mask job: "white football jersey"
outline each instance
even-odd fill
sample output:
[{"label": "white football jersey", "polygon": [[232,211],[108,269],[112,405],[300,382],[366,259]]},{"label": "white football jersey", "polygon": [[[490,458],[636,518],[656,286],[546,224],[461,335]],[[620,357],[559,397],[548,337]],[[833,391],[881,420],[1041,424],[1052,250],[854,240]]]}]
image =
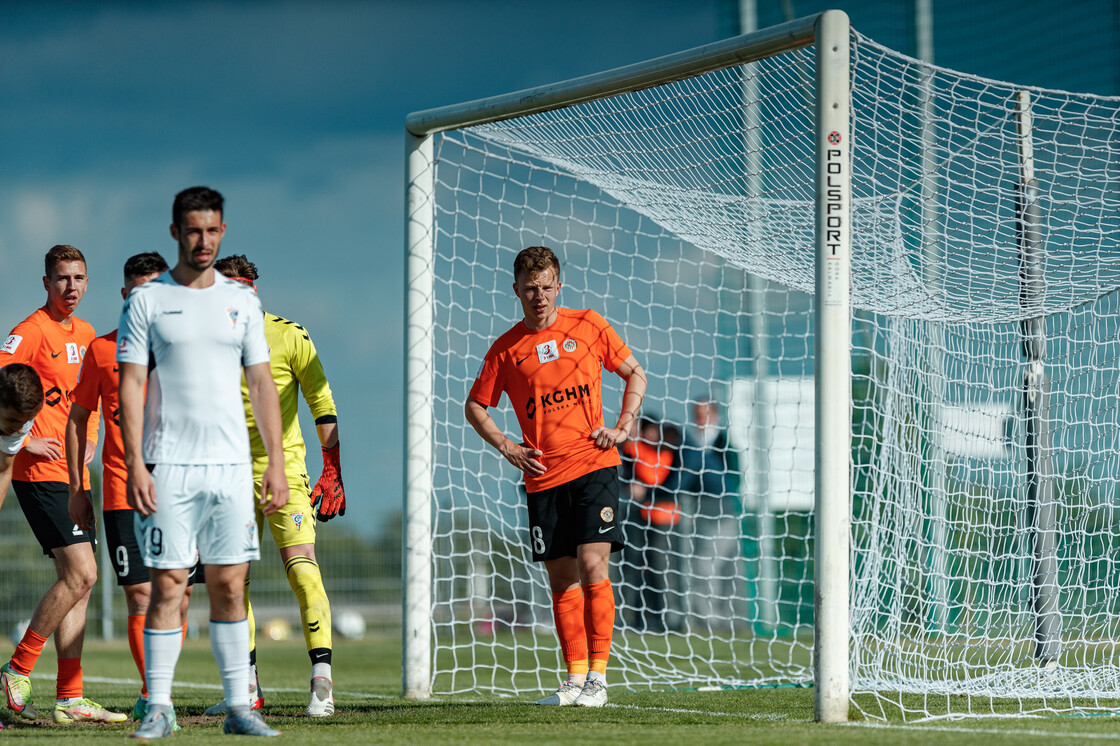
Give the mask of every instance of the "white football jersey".
[{"label": "white football jersey", "polygon": [[251,462],[248,434],[241,394],[242,367],[270,362],[263,326],[263,313],[256,293],[248,286],[215,273],[215,284],[201,290],[180,285],[167,272],[131,291],[124,305],[118,332],[117,362],[147,365],[149,369],[144,418],[143,457],[148,464],[227,464]]},{"label": "white football jersey", "polygon": [[9,436],[0,436],[0,453],[14,455],[20,451],[24,440],[30,433],[34,420],[29,421],[18,431]]}]

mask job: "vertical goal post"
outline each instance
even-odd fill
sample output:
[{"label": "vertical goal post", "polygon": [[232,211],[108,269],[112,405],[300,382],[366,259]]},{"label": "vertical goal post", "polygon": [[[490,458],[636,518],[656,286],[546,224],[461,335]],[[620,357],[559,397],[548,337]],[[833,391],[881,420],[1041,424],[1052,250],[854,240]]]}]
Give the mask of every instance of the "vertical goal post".
[{"label": "vertical goal post", "polygon": [[818,515],[815,573],[815,637],[816,719],[829,723],[848,719],[848,631],[851,405],[851,321],[850,300],[851,162],[849,19],[843,11],[832,11],[618,69],[501,96],[413,113],[406,120],[406,264],[404,528],[404,590],[402,647],[402,689],[405,697],[430,697],[433,665],[431,618],[433,599],[433,326],[435,241],[435,158],[432,140],[437,133],[568,107],[757,61],[780,53],[815,46],[817,63],[816,180],[816,270],[819,301],[816,305],[816,510]]}]

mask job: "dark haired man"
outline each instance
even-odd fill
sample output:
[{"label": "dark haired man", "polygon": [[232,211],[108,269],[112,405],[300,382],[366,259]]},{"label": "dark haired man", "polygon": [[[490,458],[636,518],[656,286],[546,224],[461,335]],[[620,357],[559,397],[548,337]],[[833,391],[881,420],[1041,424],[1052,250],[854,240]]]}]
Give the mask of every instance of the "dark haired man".
[{"label": "dark haired man", "polygon": [[[269,345],[271,373],[279,391],[287,479],[291,492],[288,504],[268,517],[258,508],[256,516],[260,531],[266,520],[285,567],[288,581],[298,601],[305,643],[312,664],[310,700],[304,714],[312,718],[333,715],[332,647],[330,606],[315,554],[316,521],[326,521],[345,512],[346,503],[341,473],[336,406],[319,357],[307,331],[295,322],[265,312],[265,334]],[[301,390],[314,418],[323,454],[323,472],[311,491],[305,463],[306,447],[298,421],[298,398]],[[217,272],[255,288],[259,273],[256,265],[243,255],[231,255],[215,262]],[[243,383],[242,392],[249,427],[256,491],[260,494],[260,480],[269,460],[254,422],[247,388]],[[250,698],[255,709],[264,704],[257,680],[254,619],[248,593],[245,600],[250,632]],[[204,714],[224,714],[225,701],[208,708]]]},{"label": "dark haired man", "polygon": [[[82,529],[94,530],[93,506],[87,493],[80,489],[80,465],[75,454],[84,452],[88,420],[91,413],[99,409],[105,413],[105,439],[102,449],[102,511],[106,539],[117,582],[124,590],[128,614],[127,635],[131,652],[141,676],[141,691],[132,712],[133,719],[140,720],[146,714],[148,701],[143,646],[143,626],[151,588],[148,571],[143,562],[134,527],[134,512],[127,502],[126,488],[127,476],[119,417],[118,376],[116,359],[117,333],[116,329],[93,340],[84,359],[79,379],[72,396],[72,404],[66,431],[66,446],[70,478],[70,517]],[[121,289],[121,298],[126,298],[131,290],[157,277],[168,269],[166,261],[155,251],[131,256],[124,264],[124,285]],[[190,586],[196,576],[192,573],[181,609],[181,616],[185,628]],[[173,729],[177,728],[172,710]]]},{"label": "dark haired man", "polygon": [[15,455],[19,452],[30,435],[34,420],[42,408],[44,401],[42,384],[39,376],[31,366],[17,363],[0,368],[0,505],[2,505],[10,485]]},{"label": "dark haired man", "polygon": [[230,711],[223,728],[227,734],[278,736],[249,705],[248,629],[243,598],[249,560],[259,559],[259,545],[251,498],[253,488],[247,427],[241,402],[240,379],[244,369],[253,407],[270,460],[261,481],[266,514],[286,504],[288,497],[281,446],[279,401],[272,378],[260,304],[250,289],[213,272],[225,229],[222,195],[205,186],[182,190],[175,198],[170,233],[178,248],[178,263],[169,271],[131,291],[124,306],[118,332],[119,396],[127,475],[128,504],[139,512],[136,521],[145,566],[149,567],[152,589],[143,632],[150,708],[132,737],[143,739],[163,738],[172,732],[171,687],[182,644],[181,605],[196,555],[204,564],[210,605],[210,640]]},{"label": "dark haired man", "polygon": [[[70,407],[70,395],[77,381],[82,360],[95,335],[92,325],[73,315],[88,286],[86,263],[81,251],[70,245],[55,245],[45,254],[43,283],[48,296],[46,304],[14,328],[0,349],[0,365],[23,362],[34,367],[42,380],[45,405],[32,428],[30,440],[14,460],[12,483],[21,507],[45,554],[53,559],[57,579],[36,607],[28,628],[9,662],[0,669],[0,681],[5,691],[7,708],[20,718],[33,719],[38,716],[30,701],[32,689],[30,677],[48,637],[53,635],[59,662],[53,718],[58,724],[80,721],[119,722],[127,718],[122,714],[110,712],[83,696],[81,660],[89,596],[98,574],[93,548],[94,534],[75,525],[69,517],[69,477],[63,444]],[[74,456],[80,460],[81,490],[89,490],[87,466],[93,458],[99,418],[90,417],[86,450]]]},{"label": "dark haired man", "polygon": [[[484,360],[465,405],[465,417],[484,440],[499,451],[525,478],[533,559],[545,564],[553,597],[554,618],[569,677],[559,690],[536,704],[599,707],[607,703],[605,674],[613,631],[616,602],[608,575],[609,553],[623,549],[623,535],[619,525],[618,445],[626,440],[646,391],[646,378],[640,364],[612,327],[596,311],[559,308],[555,303],[561,286],[559,261],[548,247],[531,247],[519,252],[514,263],[514,292],[521,302],[524,318],[494,342]],[[603,367],[626,380],[620,416],[614,428],[604,427],[601,385]],[[524,437],[519,442],[506,437],[486,410],[498,404],[504,391],[514,408]]]}]

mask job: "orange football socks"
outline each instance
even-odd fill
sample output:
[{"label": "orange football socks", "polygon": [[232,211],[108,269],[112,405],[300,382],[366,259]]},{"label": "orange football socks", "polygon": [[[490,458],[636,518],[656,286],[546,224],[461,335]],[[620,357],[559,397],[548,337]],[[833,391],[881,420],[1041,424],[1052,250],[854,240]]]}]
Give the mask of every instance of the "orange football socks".
[{"label": "orange football socks", "polygon": [[615,616],[615,602],[612,585],[610,579],[604,579],[598,583],[582,586],[583,594],[587,600],[584,610],[587,645],[590,655],[590,671],[605,674],[610,652]]},{"label": "orange football socks", "polygon": [[135,663],[139,671],[142,684],[141,695],[147,697],[148,693],[145,675],[145,664],[143,642],[143,630],[145,622],[145,615],[128,615],[127,633],[130,650]]},{"label": "orange football socks", "polygon": [[83,678],[80,658],[58,659],[58,671],[56,685],[56,698],[61,699],[80,699],[83,694]]},{"label": "orange football socks", "polygon": [[555,624],[569,678],[586,676],[588,669],[588,657],[587,636],[585,626],[585,612],[584,595],[581,587],[574,587],[563,592],[553,594],[553,607]]},{"label": "orange football socks", "polygon": [[45,644],[46,639],[28,628],[14,652],[9,665],[16,672],[28,676],[34,668]]}]

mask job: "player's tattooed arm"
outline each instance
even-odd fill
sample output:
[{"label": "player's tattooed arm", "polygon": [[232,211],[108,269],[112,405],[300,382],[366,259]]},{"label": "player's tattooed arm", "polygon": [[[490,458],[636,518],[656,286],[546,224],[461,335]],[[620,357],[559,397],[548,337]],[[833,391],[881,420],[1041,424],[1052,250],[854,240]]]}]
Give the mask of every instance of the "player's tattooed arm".
[{"label": "player's tattooed arm", "polygon": [[626,441],[632,426],[638,417],[647,387],[647,379],[644,371],[634,356],[632,354],[614,371],[626,381],[622,402],[622,407],[616,426],[612,428],[601,427],[592,432],[590,436],[595,442],[596,447],[603,451],[613,448]]}]

